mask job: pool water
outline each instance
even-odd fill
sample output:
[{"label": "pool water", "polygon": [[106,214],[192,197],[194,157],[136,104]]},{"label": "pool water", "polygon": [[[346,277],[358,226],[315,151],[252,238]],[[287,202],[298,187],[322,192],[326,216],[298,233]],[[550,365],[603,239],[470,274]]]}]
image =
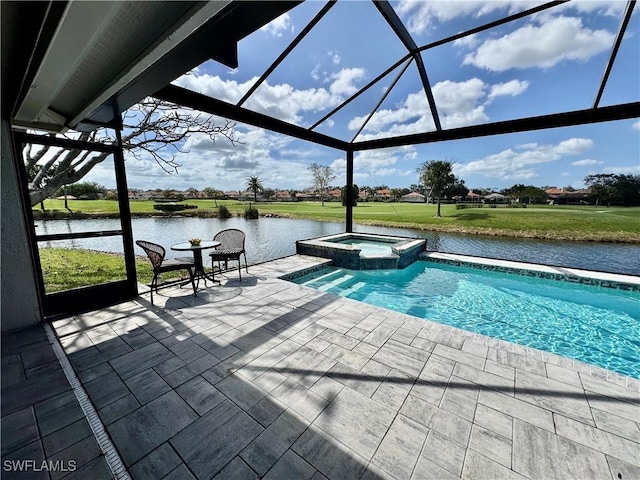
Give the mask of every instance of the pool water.
[{"label": "pool water", "polygon": [[333,267],[293,280],[297,283],[375,305],[492,337],[558,354],[602,367],[629,376],[640,378],[640,297],[639,293],[472,268],[419,261],[402,270],[356,271]]},{"label": "pool water", "polygon": [[331,243],[347,244],[353,247],[361,250],[360,255],[363,256],[388,255],[392,253],[391,248],[391,244],[388,242],[372,241],[357,239],[348,239],[346,240],[336,241]]}]

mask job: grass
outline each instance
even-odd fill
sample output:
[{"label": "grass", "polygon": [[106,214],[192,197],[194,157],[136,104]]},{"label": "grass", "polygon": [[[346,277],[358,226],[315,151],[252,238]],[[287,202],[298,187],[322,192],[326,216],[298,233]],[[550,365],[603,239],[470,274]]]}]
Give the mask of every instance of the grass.
[{"label": "grass", "polygon": [[[454,205],[442,205],[442,218],[435,218],[436,206],[423,204],[370,202],[359,204],[354,210],[354,222],[361,224],[389,226],[458,233],[495,235],[517,237],[640,243],[640,207],[613,207],[533,205],[527,208],[473,208],[456,210]],[[346,208],[337,202],[326,202],[323,207],[320,202],[275,202],[271,203],[253,203],[261,215],[268,214],[285,217],[344,222]],[[72,200],[67,203],[76,216],[81,217],[85,214],[94,215],[118,215],[118,202],[105,200]],[[181,212],[177,215],[216,216],[218,209],[213,200],[188,200],[189,204],[197,205],[199,209]],[[159,211],[153,210],[153,201],[131,201],[130,206],[132,215],[158,215]],[[225,205],[233,215],[242,216],[250,202],[221,200],[216,205]],[[46,212],[57,212],[62,216],[68,216],[63,200],[45,200]],[[34,212],[40,212],[39,208],[34,208]]]},{"label": "grass", "polygon": [[[46,293],[50,293],[109,282],[126,279],[126,273],[123,255],[88,250],[57,248],[41,248],[39,251]],[[150,284],[153,275],[150,264],[146,259],[137,258],[135,263],[139,283]],[[162,280],[179,278],[183,272],[171,272],[163,275]]]}]

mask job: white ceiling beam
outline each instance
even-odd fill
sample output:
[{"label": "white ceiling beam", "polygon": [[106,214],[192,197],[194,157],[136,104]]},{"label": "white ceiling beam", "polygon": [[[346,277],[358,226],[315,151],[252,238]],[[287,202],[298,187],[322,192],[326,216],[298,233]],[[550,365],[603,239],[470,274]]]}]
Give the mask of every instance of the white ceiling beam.
[{"label": "white ceiling beam", "polygon": [[98,32],[108,23],[107,19],[113,15],[114,9],[118,6],[118,2],[70,2],[30,87],[16,116],[17,120],[28,122],[38,122],[49,123],[54,119],[50,116],[43,114],[52,103],[58,93],[73,72],[80,59],[87,54],[93,45],[93,40]]}]

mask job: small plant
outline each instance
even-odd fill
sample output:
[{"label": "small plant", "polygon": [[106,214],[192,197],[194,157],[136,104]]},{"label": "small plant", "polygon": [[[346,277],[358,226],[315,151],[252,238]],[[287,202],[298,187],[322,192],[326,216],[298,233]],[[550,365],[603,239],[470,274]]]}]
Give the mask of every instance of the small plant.
[{"label": "small plant", "polygon": [[224,205],[220,205],[218,208],[219,212],[219,218],[224,218],[222,219],[230,218],[233,216],[232,215],[228,208]]},{"label": "small plant", "polygon": [[257,209],[251,206],[250,206],[245,209],[244,216],[245,219],[258,219],[259,217],[259,213]]},{"label": "small plant", "polygon": [[170,203],[160,203],[158,204],[154,204],[153,207],[156,210],[167,211],[172,212],[179,211],[187,209],[195,209],[199,208],[195,205],[184,204]]},{"label": "small plant", "polygon": [[199,238],[193,238],[189,240],[189,241],[192,246],[199,246],[201,243],[201,239]]}]

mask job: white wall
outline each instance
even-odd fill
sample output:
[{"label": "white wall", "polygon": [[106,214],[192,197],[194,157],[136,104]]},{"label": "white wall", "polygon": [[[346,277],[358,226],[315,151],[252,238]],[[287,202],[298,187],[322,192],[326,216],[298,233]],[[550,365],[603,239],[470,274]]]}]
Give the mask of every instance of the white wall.
[{"label": "white wall", "polygon": [[17,173],[13,159],[12,145],[8,123],[3,119],[1,123],[1,228],[0,280],[1,294],[1,331],[7,331],[27,327],[41,322],[41,315],[39,307],[37,291],[28,242],[25,219],[22,210],[22,201],[19,193]]}]

